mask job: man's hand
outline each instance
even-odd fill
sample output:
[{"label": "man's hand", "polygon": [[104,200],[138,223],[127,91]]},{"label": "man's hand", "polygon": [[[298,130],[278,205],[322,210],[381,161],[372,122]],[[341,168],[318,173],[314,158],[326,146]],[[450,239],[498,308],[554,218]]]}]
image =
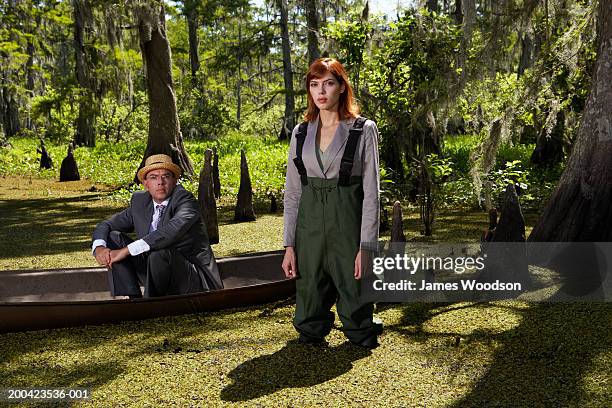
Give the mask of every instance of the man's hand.
[{"label": "man's hand", "polygon": [[127,247],[126,247],[116,250],[111,250],[110,253],[110,262],[108,266],[111,267],[115,262],[119,262],[130,256],[130,255],[129,251]]},{"label": "man's hand", "polygon": [[287,246],[282,264],[282,268],[287,278],[293,278],[297,277],[297,266],[295,252],[293,247]]},{"label": "man's hand", "polygon": [[95,248],[94,253],[95,258],[99,265],[107,267],[109,267],[109,266],[111,262],[111,250],[108,248],[103,246],[99,246]]}]

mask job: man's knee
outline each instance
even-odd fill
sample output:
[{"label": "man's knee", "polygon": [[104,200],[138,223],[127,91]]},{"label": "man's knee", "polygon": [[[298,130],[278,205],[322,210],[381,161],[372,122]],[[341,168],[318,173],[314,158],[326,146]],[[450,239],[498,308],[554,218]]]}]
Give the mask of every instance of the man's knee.
[{"label": "man's knee", "polygon": [[111,249],[120,249],[128,245],[129,243],[127,237],[122,232],[116,231],[112,231],[108,234],[108,238],[107,247]]},{"label": "man's knee", "polygon": [[154,250],[149,253],[148,257],[148,261],[150,265],[170,265],[172,260],[172,251],[168,249],[157,249],[159,250]]},{"label": "man's knee", "polygon": [[159,249],[150,252],[147,258],[147,269],[150,276],[152,278],[155,280],[160,279],[167,279],[172,269],[173,259],[173,251],[166,249]]}]

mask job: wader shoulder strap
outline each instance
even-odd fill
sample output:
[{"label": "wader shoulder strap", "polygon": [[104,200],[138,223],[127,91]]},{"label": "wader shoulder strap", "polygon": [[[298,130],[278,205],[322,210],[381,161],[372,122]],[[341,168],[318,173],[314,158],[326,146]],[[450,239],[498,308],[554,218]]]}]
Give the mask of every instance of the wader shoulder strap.
[{"label": "wader shoulder strap", "polygon": [[338,184],[346,187],[349,183],[353,165],[356,148],[360,137],[363,131],[363,127],[366,119],[362,117],[358,117],[349,131],[349,135],[341,161],[340,167]]},{"label": "wader shoulder strap", "polygon": [[298,131],[296,135],[297,144],[296,149],[296,156],[293,160],[298,172],[300,175],[302,185],[306,185],[308,184],[306,168],[302,159],[302,155],[304,143],[307,134],[307,130],[308,122],[304,122],[299,125]]}]

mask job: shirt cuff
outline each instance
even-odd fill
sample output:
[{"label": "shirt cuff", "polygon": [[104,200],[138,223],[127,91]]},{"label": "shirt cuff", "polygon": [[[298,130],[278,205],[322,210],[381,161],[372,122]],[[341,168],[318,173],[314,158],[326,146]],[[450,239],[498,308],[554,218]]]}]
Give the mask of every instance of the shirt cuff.
[{"label": "shirt cuff", "polygon": [[97,239],[93,241],[92,248],[92,255],[94,255],[95,251],[96,248],[100,246],[106,247],[106,241],[102,239]]},{"label": "shirt cuff", "polygon": [[141,254],[150,250],[150,247],[142,238],[131,243],[127,246],[130,255],[135,256]]}]

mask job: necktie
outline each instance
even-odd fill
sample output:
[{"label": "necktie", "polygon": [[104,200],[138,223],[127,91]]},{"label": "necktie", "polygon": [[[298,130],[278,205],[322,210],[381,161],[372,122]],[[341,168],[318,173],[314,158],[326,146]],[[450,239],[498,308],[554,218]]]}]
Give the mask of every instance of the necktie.
[{"label": "necktie", "polygon": [[166,206],[159,204],[161,205],[155,205],[155,211],[153,215],[152,220],[150,227],[150,232],[155,231],[157,228],[160,220],[163,214],[165,207]]}]

